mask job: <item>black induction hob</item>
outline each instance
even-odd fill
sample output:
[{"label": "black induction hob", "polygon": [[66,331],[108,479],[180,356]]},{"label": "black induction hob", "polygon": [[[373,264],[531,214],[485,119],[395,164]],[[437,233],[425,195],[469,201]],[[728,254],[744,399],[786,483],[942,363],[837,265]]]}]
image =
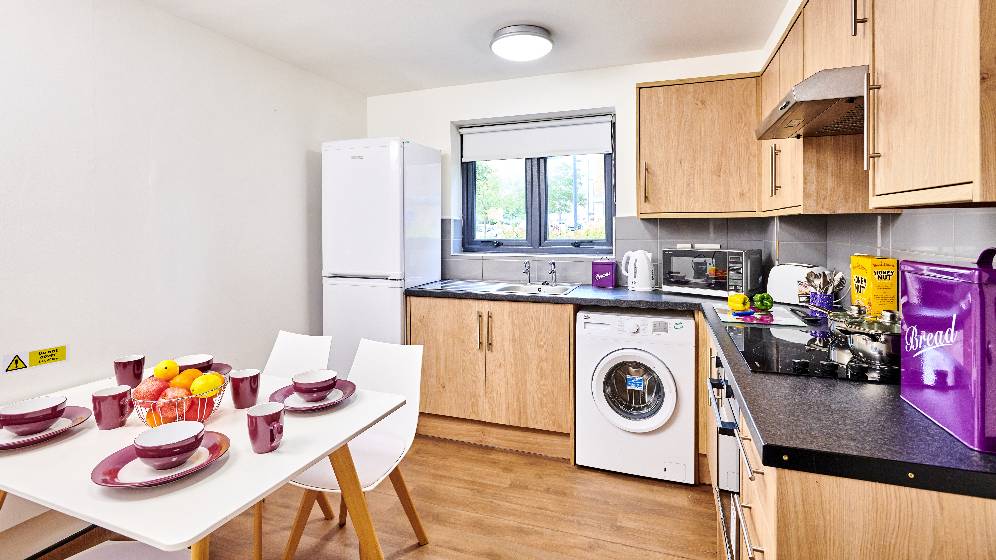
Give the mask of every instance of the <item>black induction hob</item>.
[{"label": "black induction hob", "polygon": [[813,377],[834,378],[873,383],[899,383],[899,366],[879,366],[866,363],[851,355],[846,339],[830,331],[826,325],[811,327],[794,327],[730,325],[727,330],[753,373],[771,373]]}]

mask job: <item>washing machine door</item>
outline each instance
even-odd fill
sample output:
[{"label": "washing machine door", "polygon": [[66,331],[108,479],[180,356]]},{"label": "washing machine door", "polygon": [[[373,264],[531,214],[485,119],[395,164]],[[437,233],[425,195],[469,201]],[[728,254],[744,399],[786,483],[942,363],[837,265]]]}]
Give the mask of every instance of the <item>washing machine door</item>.
[{"label": "washing machine door", "polygon": [[593,374],[591,385],[591,393],[597,408],[608,421],[620,429],[636,433],[653,431],[663,426],[673,414],[676,404],[676,385],[671,372],[662,360],[646,351],[637,349],[619,349],[608,354],[599,362]]}]

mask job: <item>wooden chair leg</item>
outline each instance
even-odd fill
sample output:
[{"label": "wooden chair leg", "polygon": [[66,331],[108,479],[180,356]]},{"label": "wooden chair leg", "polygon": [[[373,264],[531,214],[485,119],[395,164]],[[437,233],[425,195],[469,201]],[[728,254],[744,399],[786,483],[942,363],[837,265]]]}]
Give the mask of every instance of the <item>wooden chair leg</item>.
[{"label": "wooden chair leg", "polygon": [[292,525],[291,530],[285,550],[284,556],[284,560],[292,560],[295,555],[302,535],[309,516],[319,493],[313,490],[305,490],[296,515]]},{"label": "wooden chair leg", "polygon": [[206,536],[199,541],[193,544],[191,548],[191,560],[209,560],[210,556],[209,548],[210,540],[210,536]]},{"label": "wooden chair leg", "polygon": [[326,520],[331,520],[335,519],[334,512],[326,494],[320,492],[317,497],[317,501],[320,508],[321,509]]},{"label": "wooden chair leg", "polygon": [[260,500],[253,508],[253,560],[263,560],[263,518],[264,500]]},{"label": "wooden chair leg", "polygon": [[360,557],[365,560],[384,560],[383,551],[376,534],[364,494],[348,445],[344,445],[328,456],[340,489],[348,507],[353,526],[360,544]]},{"label": "wooden chair leg", "polygon": [[401,473],[399,464],[390,474],[389,477],[399,498],[405,512],[416,535],[420,546],[425,546],[429,541],[427,535],[412,501],[409,491]]},{"label": "wooden chair leg", "polygon": [[344,499],[340,493],[340,499],[339,518],[338,525],[340,528],[345,527],[347,520],[347,507]]},{"label": "wooden chair leg", "polygon": [[0,509],[2,509],[4,502],[6,498],[7,494],[5,491],[0,491]]}]

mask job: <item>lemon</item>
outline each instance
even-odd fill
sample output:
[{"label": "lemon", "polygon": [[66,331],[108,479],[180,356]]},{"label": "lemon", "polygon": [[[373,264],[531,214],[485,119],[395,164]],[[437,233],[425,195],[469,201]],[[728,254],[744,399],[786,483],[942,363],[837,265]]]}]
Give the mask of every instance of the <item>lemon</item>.
[{"label": "lemon", "polygon": [[154,376],[160,379],[168,381],[179,375],[179,366],[174,360],[163,360],[154,367]]},{"label": "lemon", "polygon": [[220,387],[224,384],[225,378],[221,375],[214,372],[202,375],[194,379],[190,387],[191,393],[199,397],[206,398],[217,396]]}]

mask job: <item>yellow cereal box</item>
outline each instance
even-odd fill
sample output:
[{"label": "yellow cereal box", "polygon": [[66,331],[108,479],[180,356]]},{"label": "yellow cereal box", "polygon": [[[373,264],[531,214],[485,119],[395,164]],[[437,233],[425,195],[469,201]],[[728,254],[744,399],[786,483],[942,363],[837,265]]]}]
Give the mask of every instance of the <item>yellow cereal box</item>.
[{"label": "yellow cereal box", "polygon": [[851,281],[851,304],[864,306],[869,314],[876,315],[885,310],[898,310],[898,263],[896,259],[860,254],[853,254],[850,259]]}]

